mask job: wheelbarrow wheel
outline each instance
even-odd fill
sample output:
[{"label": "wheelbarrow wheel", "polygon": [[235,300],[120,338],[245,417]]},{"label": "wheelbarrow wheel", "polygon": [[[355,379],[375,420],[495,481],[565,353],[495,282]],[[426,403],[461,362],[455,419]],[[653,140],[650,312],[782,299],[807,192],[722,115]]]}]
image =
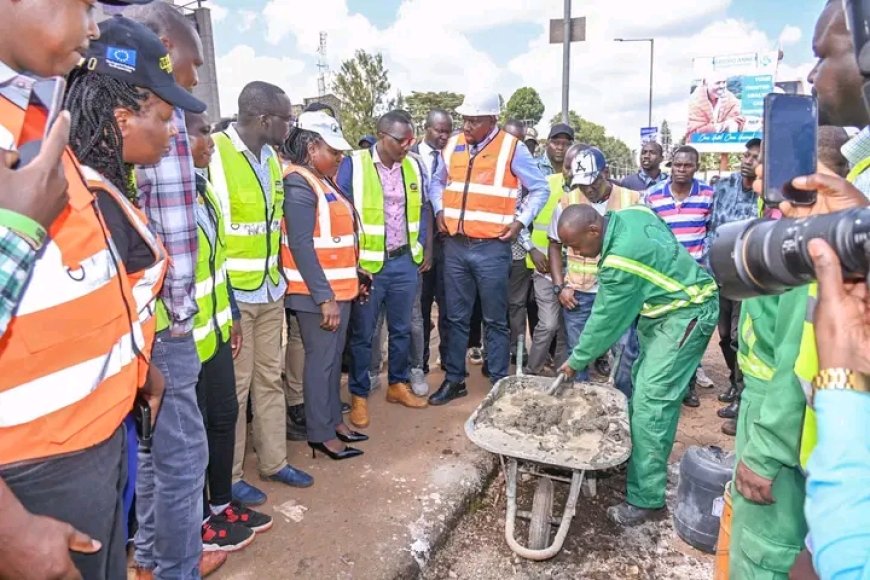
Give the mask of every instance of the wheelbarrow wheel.
[{"label": "wheelbarrow wheel", "polygon": [[546,548],[550,542],[550,531],[554,493],[554,486],[552,480],[542,476],[538,480],[532,504],[529,532],[529,538],[528,547],[533,550],[540,550]]}]

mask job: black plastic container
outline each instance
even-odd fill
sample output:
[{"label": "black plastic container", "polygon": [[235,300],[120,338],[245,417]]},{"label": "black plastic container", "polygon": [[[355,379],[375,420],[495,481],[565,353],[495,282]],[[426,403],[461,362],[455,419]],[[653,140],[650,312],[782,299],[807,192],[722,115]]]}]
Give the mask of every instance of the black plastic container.
[{"label": "black plastic container", "polygon": [[734,467],[734,454],[713,446],[702,447],[694,446],[687,450],[680,462],[680,478],[677,493],[677,504],[673,516],[675,530],[681,539],[696,548],[709,553],[714,553],[719,531],[721,513],[724,502],[723,498],[727,482],[731,480]]}]

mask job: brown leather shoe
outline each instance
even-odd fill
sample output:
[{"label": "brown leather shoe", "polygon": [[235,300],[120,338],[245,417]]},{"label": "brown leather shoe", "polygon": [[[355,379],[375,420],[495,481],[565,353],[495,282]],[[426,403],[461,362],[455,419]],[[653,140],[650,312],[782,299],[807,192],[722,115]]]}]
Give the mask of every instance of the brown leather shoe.
[{"label": "brown leather shoe", "polygon": [[736,436],[737,426],[736,419],[729,419],[723,423],[721,429],[722,433],[731,436]]},{"label": "brown leather shoe", "polygon": [[200,560],[199,569],[201,577],[205,577],[211,574],[221,567],[226,561],[228,556],[226,552],[218,551],[211,551],[207,552],[203,552]]},{"label": "brown leather shoe", "polygon": [[367,405],[367,398],[352,395],[351,410],[349,414],[349,421],[355,426],[359,428],[365,428],[369,426],[370,422]]},{"label": "brown leather shoe", "polygon": [[426,398],[415,396],[412,391],[409,384],[405,383],[398,383],[389,385],[386,395],[387,402],[392,403],[398,403],[410,408],[424,408],[428,406],[428,402]]}]

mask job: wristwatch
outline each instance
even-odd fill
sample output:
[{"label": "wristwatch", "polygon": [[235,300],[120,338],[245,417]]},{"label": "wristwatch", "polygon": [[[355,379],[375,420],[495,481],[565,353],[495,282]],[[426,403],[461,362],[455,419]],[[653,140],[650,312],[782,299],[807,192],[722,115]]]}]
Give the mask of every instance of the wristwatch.
[{"label": "wristwatch", "polygon": [[555,296],[559,296],[562,291],[565,288],[564,284],[558,285],[554,284],[553,287],[553,293]]},{"label": "wristwatch", "polygon": [[813,399],[818,391],[823,390],[850,390],[859,392],[870,393],[870,378],[861,373],[844,368],[829,368],[825,369],[821,369],[813,380],[812,384],[813,390]]}]

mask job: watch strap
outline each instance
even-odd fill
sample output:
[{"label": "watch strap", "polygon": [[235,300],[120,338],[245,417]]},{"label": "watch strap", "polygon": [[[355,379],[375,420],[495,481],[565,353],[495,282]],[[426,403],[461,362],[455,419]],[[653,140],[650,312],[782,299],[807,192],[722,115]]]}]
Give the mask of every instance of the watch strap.
[{"label": "watch strap", "polygon": [[819,390],[850,390],[859,392],[870,393],[870,377],[850,369],[842,368],[827,368],[819,370],[812,382],[813,392],[814,397]]}]

